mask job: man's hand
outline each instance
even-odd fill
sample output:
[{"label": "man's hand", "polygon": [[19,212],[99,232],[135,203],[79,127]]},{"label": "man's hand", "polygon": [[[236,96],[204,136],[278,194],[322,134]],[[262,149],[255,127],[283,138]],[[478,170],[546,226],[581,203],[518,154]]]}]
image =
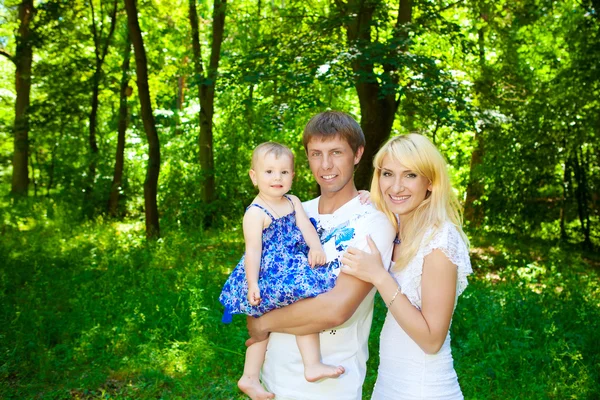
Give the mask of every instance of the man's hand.
[{"label": "man's hand", "polygon": [[263,341],[268,339],[269,333],[267,332],[262,332],[260,329],[260,323],[257,317],[247,316],[247,327],[250,338],[245,342],[246,346],[249,346],[255,343]]},{"label": "man's hand", "polygon": [[370,193],[369,191],[365,190],[360,190],[358,191],[359,195],[359,200],[361,204],[371,204]]}]

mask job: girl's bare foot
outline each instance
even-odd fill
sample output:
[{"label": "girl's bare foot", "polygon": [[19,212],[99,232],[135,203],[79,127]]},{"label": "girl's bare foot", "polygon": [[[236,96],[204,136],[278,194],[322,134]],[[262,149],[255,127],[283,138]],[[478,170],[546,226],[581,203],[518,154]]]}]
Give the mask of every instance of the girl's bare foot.
[{"label": "girl's bare foot", "polygon": [[328,365],[321,363],[310,365],[305,365],[304,370],[305,379],[309,382],[315,382],[327,378],[337,378],[346,371],[342,366],[334,366]]},{"label": "girl's bare foot", "polygon": [[243,375],[238,382],[238,388],[247,395],[253,400],[265,400],[274,399],[274,394],[266,391],[262,386],[258,378],[259,377],[251,377]]}]

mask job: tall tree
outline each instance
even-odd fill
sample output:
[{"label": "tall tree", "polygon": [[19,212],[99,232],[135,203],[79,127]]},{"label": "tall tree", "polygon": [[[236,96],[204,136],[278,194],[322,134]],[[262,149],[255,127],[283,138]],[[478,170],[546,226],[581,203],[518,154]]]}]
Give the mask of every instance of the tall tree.
[{"label": "tall tree", "polygon": [[149,146],[149,155],[145,181],[144,182],[144,193],[146,236],[151,239],[160,237],[159,219],[157,203],[157,187],[160,170],[160,150],[159,139],[154,119],[151,102],[148,81],[147,59],[143,41],[141,29],[139,25],[136,0],[125,0],[125,3],[128,20],[129,36],[134,48],[136,67],[137,84],[139,93],[142,118]]},{"label": "tall tree", "polygon": [[[181,123],[181,115],[185,99],[186,81],[186,75],[182,73],[177,79],[177,90],[176,107],[174,119],[175,125],[175,134],[180,134],[182,129],[180,125]],[[185,66],[187,63],[187,57],[183,57],[183,65]]]},{"label": "tall tree", "polygon": [[213,15],[211,49],[208,68],[204,67],[199,37],[198,15],[195,0],[189,0],[189,17],[192,33],[192,43],[194,59],[194,67],[198,89],[198,94],[201,107],[199,117],[200,124],[199,145],[199,159],[203,174],[203,199],[206,204],[213,203],[215,196],[214,156],[213,143],[213,125],[215,90],[218,73],[218,68],[221,55],[221,46],[224,38],[226,7],[226,0],[214,0],[213,7]]},{"label": "tall tree", "polygon": [[[473,226],[479,227],[483,222],[484,216],[484,208],[482,202],[484,183],[482,178],[481,169],[484,157],[484,127],[476,127],[474,139],[474,148],[471,155],[469,180],[467,186],[465,206],[465,219],[470,222]],[[476,10],[478,21],[473,25],[479,25],[477,32],[478,43],[477,41],[479,74],[476,80],[475,90],[482,110],[490,106],[490,96],[492,81],[491,72],[486,63],[485,34],[485,29],[490,16],[488,11],[489,7],[485,2],[477,2],[476,6]]]},{"label": "tall tree", "polygon": [[99,92],[102,75],[102,69],[116,25],[116,17],[118,1],[114,0],[112,10],[109,15],[110,21],[109,29],[104,38],[103,31],[104,26],[103,22],[104,16],[101,7],[99,18],[99,28],[96,24],[96,14],[93,0],[89,0],[91,15],[91,28],[94,44],[95,67],[92,79],[92,90],[91,107],[89,117],[89,158],[87,186],[85,189],[85,195],[84,208],[86,208],[89,217],[93,211],[92,202],[92,195],[96,173],[96,169],[99,151],[96,137],[97,123],[97,118],[99,103]]},{"label": "tall tree", "polygon": [[575,190],[579,218],[582,232],[584,235],[584,240],[583,244],[586,249],[590,250],[593,248],[590,235],[590,225],[591,225],[588,205],[590,197],[588,193],[588,179],[586,170],[588,166],[583,154],[583,150],[580,147],[575,149],[572,157],[575,180],[577,184]]},{"label": "tall tree", "polygon": [[412,12],[413,4],[412,0],[399,0],[398,11],[390,40],[386,45],[386,54],[382,55],[384,60],[381,65],[383,72],[379,75],[376,70],[380,67],[376,63],[373,53],[378,44],[372,40],[372,30],[374,26],[376,13],[381,5],[381,1],[363,0],[350,0],[346,2],[335,0],[338,10],[343,17],[347,38],[348,48],[355,49],[356,53],[351,62],[351,66],[355,76],[354,83],[359,99],[361,114],[361,126],[368,138],[362,160],[355,176],[356,186],[362,189],[369,187],[372,174],[372,159],[385,140],[389,137],[400,102],[400,98],[395,89],[398,84],[400,76],[400,65],[394,60],[398,54],[408,49],[408,35],[412,18]]},{"label": "tall tree", "polygon": [[29,114],[31,83],[31,76],[33,56],[33,45],[31,23],[36,11],[33,0],[22,0],[18,7],[18,12],[20,24],[16,36],[16,50],[14,56],[1,49],[0,54],[11,60],[15,65],[15,83],[16,93],[14,127],[14,150],[12,162],[13,169],[11,195],[17,198],[27,197],[29,180],[28,171],[29,143]]},{"label": "tall tree", "polygon": [[128,118],[128,108],[127,99],[131,92],[131,88],[129,85],[129,73],[130,65],[131,43],[129,39],[129,35],[127,35],[125,48],[123,56],[122,70],[122,74],[120,86],[120,100],[117,144],[115,160],[114,173],[109,197],[108,210],[109,215],[113,217],[117,216],[120,194],[122,187],[122,181],[124,166],[125,134],[126,134]]}]

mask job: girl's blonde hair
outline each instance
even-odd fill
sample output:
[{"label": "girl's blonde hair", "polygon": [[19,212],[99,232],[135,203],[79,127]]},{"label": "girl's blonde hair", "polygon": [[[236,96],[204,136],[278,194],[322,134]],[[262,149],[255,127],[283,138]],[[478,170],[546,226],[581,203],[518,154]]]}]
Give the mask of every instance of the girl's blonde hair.
[{"label": "girl's blonde hair", "polygon": [[448,221],[454,225],[468,246],[468,240],[462,229],[462,209],[452,188],[445,160],[436,147],[423,135],[412,133],[391,138],[378,152],[373,160],[374,172],[371,187],[371,197],[373,204],[387,216],[394,225],[398,226],[396,215],[392,213],[386,204],[379,186],[380,182],[381,169],[385,156],[390,157],[393,161],[401,164],[412,171],[427,178],[431,183],[432,190],[427,196],[403,221],[403,226],[399,230],[399,237],[402,243],[399,256],[395,260],[394,270],[397,271],[405,267],[408,263],[417,253],[425,234],[429,228],[433,228],[430,237],[425,239],[428,240]]},{"label": "girl's blonde hair", "polygon": [[290,148],[282,144],[274,142],[263,142],[255,148],[252,154],[251,163],[251,168],[254,169],[257,162],[259,158],[265,158],[268,154],[272,154],[278,159],[282,156],[288,156],[291,160],[293,166],[294,162],[294,155]]}]

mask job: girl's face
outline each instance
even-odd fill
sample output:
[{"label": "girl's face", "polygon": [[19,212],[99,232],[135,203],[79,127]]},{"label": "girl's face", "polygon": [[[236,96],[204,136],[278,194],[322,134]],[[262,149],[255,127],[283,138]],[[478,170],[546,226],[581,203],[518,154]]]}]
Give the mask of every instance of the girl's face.
[{"label": "girl's face", "polygon": [[400,220],[418,207],[421,202],[426,199],[428,191],[432,191],[432,185],[428,178],[418,174],[401,164],[395,161],[390,156],[385,156],[382,163],[379,181],[379,188],[386,204],[390,211],[398,215]]},{"label": "girl's face", "polygon": [[290,190],[294,176],[293,161],[290,156],[284,155],[276,158],[274,154],[270,153],[258,159],[253,169],[250,170],[249,174],[254,185],[257,186],[261,195],[274,199],[280,198]]}]

